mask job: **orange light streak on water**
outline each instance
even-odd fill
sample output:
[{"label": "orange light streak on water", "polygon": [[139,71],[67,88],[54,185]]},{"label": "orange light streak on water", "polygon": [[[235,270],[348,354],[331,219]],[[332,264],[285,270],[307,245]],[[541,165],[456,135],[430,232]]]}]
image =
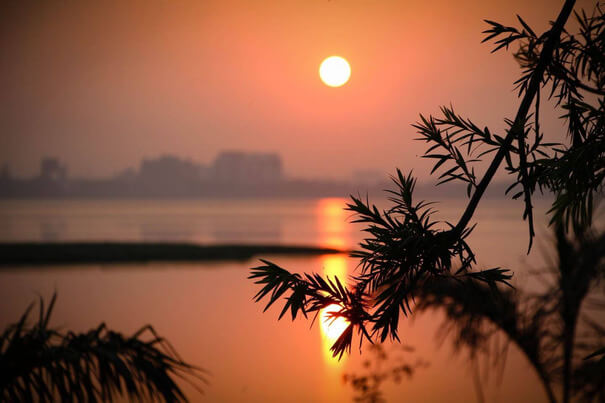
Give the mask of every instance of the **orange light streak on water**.
[{"label": "orange light streak on water", "polygon": [[[338,198],[330,198],[320,200],[318,205],[319,231],[321,235],[321,242],[322,246],[342,248],[346,248],[348,245],[346,222],[345,200]],[[338,366],[344,359],[339,362],[337,358],[332,357],[331,347],[338,338],[347,327],[349,323],[343,318],[334,318],[329,315],[330,312],[340,311],[341,307],[335,304],[323,309],[320,313],[319,319],[320,325],[319,324],[322,342],[322,353],[326,362],[331,366]],[[323,270],[323,275],[333,280],[336,275],[344,285],[348,274],[346,259],[344,255],[329,255],[322,258]]]},{"label": "orange light streak on water", "polygon": [[[333,357],[330,349],[334,343],[347,327],[349,322],[342,318],[334,318],[329,315],[330,312],[338,312],[342,308],[336,304],[332,304],[321,311],[319,316],[321,337],[322,341],[322,352],[326,363],[337,366],[345,360],[345,355],[339,362],[338,358]],[[347,273],[346,260],[344,256],[336,255],[325,256],[322,260],[324,267],[324,276],[333,279],[335,275],[342,281],[346,279]]]}]

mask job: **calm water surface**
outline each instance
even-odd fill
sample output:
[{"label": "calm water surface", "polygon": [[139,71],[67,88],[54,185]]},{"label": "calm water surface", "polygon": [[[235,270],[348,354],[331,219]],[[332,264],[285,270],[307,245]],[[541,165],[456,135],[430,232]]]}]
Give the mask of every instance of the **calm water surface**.
[{"label": "calm water surface", "polygon": [[[185,385],[191,401],[326,402],[352,401],[352,390],[341,381],[343,372],[360,372],[362,358],[355,349],[351,356],[337,363],[328,353],[332,335],[321,324],[310,329],[307,321],[277,321],[277,309],[263,314],[261,305],[251,302],[256,288],[246,277],[255,260],[243,263],[181,263],[62,266],[47,268],[5,268],[0,271],[0,327],[15,321],[29,303],[39,295],[48,297],[57,289],[59,297],[54,316],[54,325],[77,330],[86,330],[104,321],[111,327],[127,333],[149,323],[170,341],[184,358],[209,370],[211,383],[201,396]],[[180,201],[0,201],[0,241],[32,240],[41,241],[105,240],[275,243],[354,247],[363,235],[356,226],[349,223],[349,212],[343,211],[344,199],[316,199],[308,200]],[[430,367],[418,370],[413,379],[385,387],[389,401],[424,402],[460,402],[476,400],[471,373],[463,357],[455,357],[448,343],[436,337],[440,322],[439,314],[427,314],[405,321],[400,334],[405,344],[417,349],[408,359],[430,361]],[[482,267],[504,266],[514,269],[517,286],[540,287],[539,283],[528,274],[527,266],[540,267],[544,260],[538,248],[527,258],[527,230],[520,218],[522,206],[515,202],[486,200],[475,215],[479,225],[470,239]],[[485,393],[488,401],[544,401],[543,394],[535,376],[523,359],[513,350],[500,383],[488,381]],[[356,262],[345,256],[331,255],[306,258],[269,257],[275,262],[294,271],[312,271],[345,277],[355,270]],[[440,218],[456,221],[465,200],[449,200],[438,205]],[[549,236],[544,220],[538,220],[538,233]],[[547,208],[543,204],[539,206],[540,215]],[[541,245],[548,251],[548,243],[544,240]]]}]

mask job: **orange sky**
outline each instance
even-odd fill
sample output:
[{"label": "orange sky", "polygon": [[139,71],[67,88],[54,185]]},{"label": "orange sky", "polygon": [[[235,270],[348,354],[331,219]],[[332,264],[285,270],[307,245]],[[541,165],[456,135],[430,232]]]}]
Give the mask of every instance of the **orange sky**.
[{"label": "orange sky", "polygon": [[[538,29],[545,29],[546,21],[557,16],[560,0],[491,2],[485,1],[322,0],[228,1],[127,1],[86,2],[73,0],[58,3],[3,5],[0,11],[0,161],[9,163],[16,174],[34,174],[43,155],[57,156],[66,161],[74,175],[107,175],[136,164],[141,158],[171,153],[199,161],[211,161],[219,150],[234,149],[280,152],[288,175],[346,177],[353,169],[374,169],[391,173],[396,166],[425,176],[427,164],[418,159],[425,145],[411,140],[417,136],[410,126],[421,113],[435,113],[439,105],[453,103],[460,113],[501,130],[503,117],[515,115],[517,101],[511,85],[519,73],[515,61],[505,53],[490,55],[490,46],[481,44],[484,17],[513,24],[517,12]],[[339,89],[323,86],[316,71],[322,59],[334,53],[346,57],[353,68],[350,82]],[[544,123],[544,130],[560,133],[559,125],[553,121]]]}]

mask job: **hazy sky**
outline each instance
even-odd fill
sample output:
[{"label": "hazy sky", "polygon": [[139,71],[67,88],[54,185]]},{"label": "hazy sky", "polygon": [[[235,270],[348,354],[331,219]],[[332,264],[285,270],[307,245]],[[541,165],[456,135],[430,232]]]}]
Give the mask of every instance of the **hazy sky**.
[{"label": "hazy sky", "polygon": [[[231,149],[280,152],[287,174],[308,177],[327,176],[344,177],[353,169],[374,169],[391,173],[396,166],[425,175],[427,165],[417,157],[425,149],[410,126],[421,113],[435,113],[440,105],[452,103],[460,113],[501,130],[503,117],[513,117],[518,102],[512,86],[520,71],[509,53],[490,54],[491,46],[481,43],[484,17],[513,25],[517,12],[540,31],[556,16],[563,1],[427,1],[381,0],[170,1],[77,1],[13,2],[0,8],[0,162],[8,162],[16,174],[30,175],[37,171],[41,156],[56,156],[66,161],[72,175],[107,175],[138,164],[140,159],[170,153],[202,162],[210,162],[220,150]],[[318,66],[325,57],[335,54],[348,58],[352,68],[351,82],[340,88],[326,87],[318,78]],[[545,124],[544,129],[560,133],[557,123]]]}]

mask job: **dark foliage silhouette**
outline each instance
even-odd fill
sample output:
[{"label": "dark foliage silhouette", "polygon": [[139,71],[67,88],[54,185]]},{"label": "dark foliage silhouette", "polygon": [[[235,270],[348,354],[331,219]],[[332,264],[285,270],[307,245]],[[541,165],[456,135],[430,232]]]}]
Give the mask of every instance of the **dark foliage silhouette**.
[{"label": "dark foliage silhouette", "polygon": [[33,304],[29,306],[18,322],[8,326],[0,336],[0,401],[38,401],[43,402],[60,401],[64,402],[79,401],[111,401],[118,396],[125,396],[132,400],[150,400],[172,402],[187,400],[176,381],[182,379],[189,382],[201,392],[200,383],[206,383],[206,372],[183,361],[168,342],[157,334],[151,326],[144,326],[130,337],[108,329],[104,323],[84,333],[64,332],[49,327],[50,318],[56,299],[56,293],[46,310],[42,297],[39,303],[39,318],[31,328],[27,323]]},{"label": "dark foliage silhouette", "polygon": [[[521,102],[513,119],[506,119],[507,131],[499,134],[457,114],[453,107],[443,107],[441,117],[421,117],[415,127],[420,135],[419,139],[429,145],[424,157],[436,160],[432,173],[439,173],[440,182],[461,181],[467,185],[468,203],[457,223],[441,222],[432,219],[433,204],[413,199],[415,179],[398,171],[393,178],[395,189],[389,192],[392,207],[381,211],[367,199],[353,197],[347,208],[356,215],[355,222],[365,223],[367,236],[353,256],[360,259],[360,271],[346,288],[339,279],[324,279],[318,274],[303,275],[293,274],[271,262],[263,261],[263,265],[252,269],[250,277],[263,287],[256,295],[256,301],[269,297],[265,310],[283,296],[285,303],[280,319],[289,309],[293,320],[300,312],[304,317],[336,302],[343,308],[331,315],[345,317],[351,324],[332,347],[333,354],[338,357],[351,348],[354,333],[372,342],[389,338],[399,340],[398,327],[401,314],[408,315],[412,310],[414,299],[429,281],[465,284],[484,284],[497,299],[499,286],[507,285],[512,275],[509,270],[497,267],[485,270],[475,269],[475,255],[466,240],[473,229],[472,217],[485,191],[502,163],[512,178],[507,194],[524,202],[522,218],[527,221],[529,236],[528,254],[535,237],[532,199],[536,191],[553,193],[556,197],[550,212],[553,222],[561,222],[561,229],[578,232],[591,223],[593,205],[601,190],[605,171],[605,18],[602,5],[597,4],[591,12],[572,12],[576,1],[566,0],[557,18],[546,32],[539,35],[519,16],[519,29],[488,20],[485,41],[495,41],[494,52],[516,46],[515,58],[521,63],[522,75],[515,83]],[[539,125],[541,91],[546,92],[566,123],[567,137],[560,143],[545,142]],[[573,13],[579,32],[571,34],[564,27]],[[478,160],[492,157],[482,177],[478,173]]]}]

